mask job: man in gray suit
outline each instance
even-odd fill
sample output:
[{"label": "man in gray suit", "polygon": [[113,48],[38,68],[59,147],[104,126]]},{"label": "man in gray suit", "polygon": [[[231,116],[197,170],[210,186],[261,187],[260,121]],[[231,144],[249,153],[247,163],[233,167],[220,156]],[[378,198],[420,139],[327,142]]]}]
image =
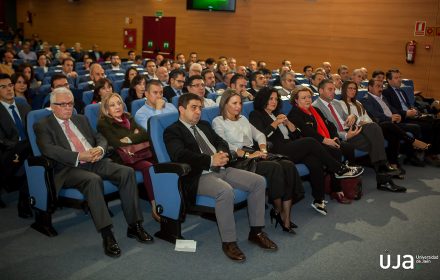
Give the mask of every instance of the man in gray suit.
[{"label": "man in gray suit", "polygon": [[319,91],[319,98],[314,101],[312,105],[320,110],[324,114],[326,118],[334,124],[338,131],[339,138],[350,143],[357,149],[368,152],[372,164],[376,173],[377,189],[394,192],[405,192],[406,188],[394,184],[390,176],[399,174],[399,170],[393,168],[388,164],[384,147],[384,139],[381,128],[375,123],[368,123],[361,126],[356,126],[356,116],[352,114],[347,116],[339,102],[334,101],[335,93],[335,86],[332,80],[326,79],[319,83],[318,89]]},{"label": "man in gray suit", "polygon": [[191,172],[182,179],[185,192],[185,199],[193,204],[195,200],[196,194],[213,197],[216,201],[215,212],[222,242],[222,249],[229,258],[236,261],[243,261],[247,258],[238,247],[233,213],[234,207],[234,196],[233,187],[248,192],[248,205],[249,221],[251,227],[248,240],[265,249],[276,250],[278,246],[269,239],[262,229],[264,227],[265,181],[263,177],[254,173],[226,166],[230,157],[229,147],[226,141],[216,134],[208,122],[200,120],[202,105],[201,97],[195,94],[189,93],[180,96],[178,105],[179,115],[179,120],[167,128],[164,133],[164,141],[172,161],[183,162],[191,165]]},{"label": "man in gray suit", "polygon": [[123,212],[128,225],[127,236],[143,243],[150,242],[154,240],[142,227],[142,216],[138,201],[137,185],[133,169],[129,167],[117,164],[104,157],[107,146],[107,141],[101,134],[93,132],[86,118],[82,115],[73,115],[73,96],[70,90],[63,87],[54,90],[51,94],[50,102],[53,114],[41,120],[34,125],[38,145],[43,155],[54,161],[55,184],[58,191],[63,187],[76,188],[85,196],[96,228],[102,235],[105,254],[112,257],[120,257],[121,251],[111,231],[112,223],[104,198],[103,189],[103,180],[110,180],[118,186]]}]

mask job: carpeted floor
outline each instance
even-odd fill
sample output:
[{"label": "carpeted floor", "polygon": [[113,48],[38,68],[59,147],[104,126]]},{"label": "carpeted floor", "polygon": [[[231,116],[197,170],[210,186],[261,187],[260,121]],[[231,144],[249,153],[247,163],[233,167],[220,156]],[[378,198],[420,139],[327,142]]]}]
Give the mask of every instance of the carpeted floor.
[{"label": "carpeted floor", "polygon": [[[368,168],[363,176],[364,188],[364,197],[350,205],[342,205],[330,200],[328,206],[329,214],[324,217],[311,208],[310,188],[306,185],[307,197],[293,208],[293,219],[299,226],[296,235],[289,235],[271,225],[266,211],[266,231],[279,247],[278,252],[267,252],[247,242],[248,225],[246,208],[235,213],[240,247],[248,257],[245,263],[234,263],[223,255],[216,223],[196,216],[189,216],[183,226],[184,238],[197,240],[197,253],[175,252],[173,244],[157,239],[150,245],[143,245],[125,236],[126,225],[118,202],[113,202],[110,207],[114,214],[115,234],[123,253],[119,259],[112,259],[104,255],[100,236],[95,231],[91,219],[80,211],[71,209],[60,209],[54,216],[54,225],[59,234],[55,239],[44,236],[29,227],[32,221],[16,218],[16,194],[7,194],[2,197],[9,204],[7,209],[0,209],[0,279],[171,279],[387,279],[438,279],[440,274],[440,260],[433,260],[427,264],[414,263],[414,269],[392,268],[385,270],[380,267],[380,255],[390,255],[392,264],[396,265],[397,255],[428,256],[440,256],[440,169],[432,167],[419,168],[407,166],[407,178],[403,181],[396,181],[409,189],[406,194],[396,194],[376,190],[372,170]],[[158,224],[152,221],[149,206],[145,205],[145,229],[152,234],[158,230]]]}]

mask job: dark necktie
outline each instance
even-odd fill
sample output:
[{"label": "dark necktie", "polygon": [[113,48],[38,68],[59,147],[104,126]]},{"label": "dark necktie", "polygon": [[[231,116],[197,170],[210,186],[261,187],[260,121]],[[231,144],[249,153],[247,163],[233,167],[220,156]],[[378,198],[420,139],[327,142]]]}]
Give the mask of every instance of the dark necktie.
[{"label": "dark necktie", "polygon": [[214,154],[214,153],[207,143],[206,142],[199,133],[195,125],[191,126],[191,127],[193,130],[196,141],[200,148],[202,152],[203,153],[210,156]]},{"label": "dark necktie", "polygon": [[177,96],[180,96],[182,94],[181,90],[177,90],[176,92]]},{"label": "dark necktie", "polygon": [[14,120],[16,126],[18,131],[19,135],[21,141],[25,140],[27,138],[25,132],[23,124],[20,118],[15,109],[15,107],[14,105],[10,105],[9,108],[12,112],[12,113]]},{"label": "dark necktie", "polygon": [[328,106],[330,110],[332,115],[336,121],[338,126],[338,131],[343,131],[343,127],[339,120],[338,116],[336,112],[330,102],[328,105]]},{"label": "dark necktie", "polygon": [[405,107],[406,105],[408,109],[409,107],[409,105],[406,100],[401,89],[400,88],[396,88],[396,91],[398,94],[400,101],[404,103]]}]

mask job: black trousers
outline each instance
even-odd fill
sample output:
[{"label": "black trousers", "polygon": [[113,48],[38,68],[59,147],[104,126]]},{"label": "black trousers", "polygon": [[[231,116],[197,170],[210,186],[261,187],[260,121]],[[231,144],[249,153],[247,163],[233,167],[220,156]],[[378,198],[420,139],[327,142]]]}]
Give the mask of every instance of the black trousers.
[{"label": "black trousers", "polygon": [[269,199],[271,201],[277,199],[282,199],[282,201],[294,200],[295,197],[303,195],[304,191],[300,177],[296,168],[293,162],[289,160],[275,160],[271,161],[267,160],[258,161],[257,166],[256,173],[265,177],[267,182]]},{"label": "black trousers", "polygon": [[[405,143],[405,147],[404,149],[406,153],[410,157],[414,155],[414,151],[411,144],[414,142],[415,138],[420,138],[421,134],[421,130],[419,125],[407,123],[401,123],[383,122],[379,124],[382,129],[383,135],[384,133],[384,138],[388,141],[388,145],[386,149],[388,161],[392,164],[397,164],[400,147],[400,142],[402,139]],[[409,132],[415,136],[413,137],[409,136],[406,132]]]},{"label": "black trousers", "polygon": [[421,129],[421,136],[422,140],[428,143],[431,143],[432,146],[428,153],[436,155],[440,154],[440,119],[436,119],[428,118],[424,119],[421,118],[417,119],[406,119],[404,123],[415,124],[419,125]]},{"label": "black trousers", "polygon": [[[0,177],[3,183],[1,185],[5,184],[9,186],[17,186],[21,196],[26,197],[28,196],[28,187],[26,182],[26,178],[24,174],[17,174],[20,169],[23,168],[24,161],[30,156],[31,152],[31,147],[29,142],[27,140],[23,141],[19,141],[13,148],[9,149],[5,149],[1,150],[0,159]],[[14,155],[18,155],[18,162],[13,160],[17,157]]]},{"label": "black trousers", "polygon": [[[325,175],[324,168],[326,167],[331,173],[334,179],[334,172],[338,171],[341,167],[342,154],[340,150],[334,149],[335,156],[329,152],[326,148],[315,139],[311,137],[305,137],[294,140],[287,140],[280,142],[274,143],[272,150],[276,153],[285,155],[295,163],[301,163],[306,165],[310,172],[310,182],[312,189],[312,195],[315,200],[323,200],[325,195]],[[332,191],[340,191],[340,186],[337,180],[332,180]]]}]

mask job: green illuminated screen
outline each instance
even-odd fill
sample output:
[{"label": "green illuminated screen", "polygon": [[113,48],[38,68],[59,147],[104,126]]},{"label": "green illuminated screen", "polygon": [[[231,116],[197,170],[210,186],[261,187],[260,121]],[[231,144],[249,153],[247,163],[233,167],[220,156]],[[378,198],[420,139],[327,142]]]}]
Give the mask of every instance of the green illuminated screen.
[{"label": "green illuminated screen", "polygon": [[203,10],[214,11],[227,11],[234,12],[235,10],[236,0],[187,0],[187,9]]}]

